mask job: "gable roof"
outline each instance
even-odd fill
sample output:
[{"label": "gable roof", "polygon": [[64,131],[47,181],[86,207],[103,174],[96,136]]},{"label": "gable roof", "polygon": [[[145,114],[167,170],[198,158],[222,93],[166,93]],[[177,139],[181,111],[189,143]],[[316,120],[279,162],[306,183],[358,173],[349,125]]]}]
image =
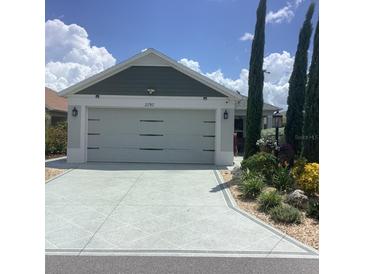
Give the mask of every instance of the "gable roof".
[{"label": "gable roof", "polygon": [[53,110],[67,112],[67,106],[68,108],[67,100],[63,97],[59,96],[57,92],[47,87],[45,87],[45,107],[50,110]]},{"label": "gable roof", "polygon": [[[134,65],[144,65],[139,61],[144,57],[146,58],[154,56],[160,59],[161,65],[170,66],[175,69],[211,88],[216,90],[224,95],[229,97],[235,100],[239,105],[245,101],[246,101],[248,97],[230,89],[212,80],[206,76],[191,69],[184,65],[179,63],[171,58],[156,50],[152,48],[146,50],[137,54],[126,60],[107,69],[84,80],[76,84],[65,89],[58,93],[61,96],[67,97],[93,85],[118,73],[129,68]],[[263,109],[266,110],[281,110],[282,108],[269,104],[264,102]]]},{"label": "gable roof", "polygon": [[167,65],[196,80],[221,93],[226,96],[236,100],[240,100],[244,97],[242,95],[227,88],[223,86],[203,75],[181,64],[167,56],[156,50],[151,48],[150,48],[130,58],[123,62],[116,65],[80,82],[61,91],[59,96],[64,96],[66,97],[99,82],[124,70],[130,67],[136,62],[140,59],[146,56],[151,55],[157,56],[163,62]]}]

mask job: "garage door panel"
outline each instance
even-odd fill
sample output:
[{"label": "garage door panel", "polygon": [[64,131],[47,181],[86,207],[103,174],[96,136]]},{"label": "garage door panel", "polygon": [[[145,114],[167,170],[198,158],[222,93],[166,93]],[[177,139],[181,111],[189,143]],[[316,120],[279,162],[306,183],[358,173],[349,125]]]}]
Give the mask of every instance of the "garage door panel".
[{"label": "garage door panel", "polygon": [[166,144],[165,142],[167,148],[185,149],[189,148],[198,150],[207,148],[208,149],[214,149],[215,144],[214,139],[215,138],[204,138],[203,136],[199,135],[169,135],[166,139]]},{"label": "garage door panel", "polygon": [[149,119],[151,120],[139,120],[136,125],[137,131],[138,133],[143,134],[160,134],[164,133],[166,127],[166,123],[162,120],[153,120]]},{"label": "garage door panel", "polygon": [[110,135],[106,135],[103,134],[99,135],[88,135],[88,146],[103,146],[121,148],[131,148],[154,147],[161,147],[161,144],[166,144],[166,137],[162,135],[143,136],[136,134],[128,134]]},{"label": "garage door panel", "polygon": [[[209,164],[213,162],[214,160],[214,152],[210,151],[190,150],[166,150],[167,158],[168,158],[170,162],[187,163],[200,163]],[[178,159],[176,159],[176,154],[180,155],[179,156]]]},{"label": "garage door panel", "polygon": [[88,161],[134,162],[189,163],[214,163],[215,134],[215,111],[211,110],[179,110],[113,109],[89,109],[88,126]]}]

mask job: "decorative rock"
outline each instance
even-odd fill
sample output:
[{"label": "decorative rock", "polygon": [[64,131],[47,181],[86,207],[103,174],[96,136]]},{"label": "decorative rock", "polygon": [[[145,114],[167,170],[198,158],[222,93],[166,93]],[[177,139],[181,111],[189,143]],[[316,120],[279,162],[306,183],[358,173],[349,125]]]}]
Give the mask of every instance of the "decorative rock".
[{"label": "decorative rock", "polygon": [[267,187],[262,191],[265,192],[274,192],[278,190],[274,187]]},{"label": "decorative rock", "polygon": [[308,203],[308,198],[304,193],[304,191],[303,191],[299,189],[295,190],[291,193],[287,195],[286,201],[293,206],[300,208],[306,208]]},{"label": "decorative rock", "polygon": [[233,173],[231,174],[235,177],[241,176],[242,172],[243,171],[239,168],[241,167],[234,167],[234,168],[231,173]]}]

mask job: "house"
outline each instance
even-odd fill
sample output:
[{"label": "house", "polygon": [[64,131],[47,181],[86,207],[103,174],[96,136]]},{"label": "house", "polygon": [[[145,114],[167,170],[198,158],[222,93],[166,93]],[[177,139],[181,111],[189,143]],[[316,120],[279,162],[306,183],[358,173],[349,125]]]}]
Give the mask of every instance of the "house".
[{"label": "house", "polygon": [[[119,64],[61,91],[60,95],[68,99],[68,162],[81,163],[89,161],[124,162],[192,163],[198,163],[222,165],[231,165],[233,161],[233,134],[235,130],[245,137],[245,121],[247,97],[229,89],[173,60],[155,49],[148,49]],[[267,126],[271,126],[271,116],[276,107],[265,104],[263,114],[267,119]]]},{"label": "house", "polygon": [[49,88],[45,87],[45,103],[46,123],[46,127],[53,126],[62,121],[66,121],[67,119],[67,101],[65,98],[58,95],[57,92]]}]

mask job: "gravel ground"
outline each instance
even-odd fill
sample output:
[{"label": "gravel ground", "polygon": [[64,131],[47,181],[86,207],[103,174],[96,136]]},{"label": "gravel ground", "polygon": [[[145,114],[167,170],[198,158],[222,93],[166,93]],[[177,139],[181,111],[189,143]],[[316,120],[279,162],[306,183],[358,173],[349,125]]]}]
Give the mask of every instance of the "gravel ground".
[{"label": "gravel ground", "polygon": [[237,188],[236,184],[238,179],[233,177],[230,171],[225,170],[221,170],[222,177],[223,177],[225,182],[229,184],[229,188],[236,202],[241,209],[253,215],[296,239],[314,248],[319,249],[319,223],[311,218],[308,218],[303,215],[302,224],[285,224],[277,223],[271,220],[269,216],[257,210],[258,205],[255,200],[241,200],[238,196],[241,194]]},{"label": "gravel ground", "polygon": [[64,172],[66,170],[62,169],[52,168],[47,168],[46,166],[45,171],[45,181],[46,181]]}]

